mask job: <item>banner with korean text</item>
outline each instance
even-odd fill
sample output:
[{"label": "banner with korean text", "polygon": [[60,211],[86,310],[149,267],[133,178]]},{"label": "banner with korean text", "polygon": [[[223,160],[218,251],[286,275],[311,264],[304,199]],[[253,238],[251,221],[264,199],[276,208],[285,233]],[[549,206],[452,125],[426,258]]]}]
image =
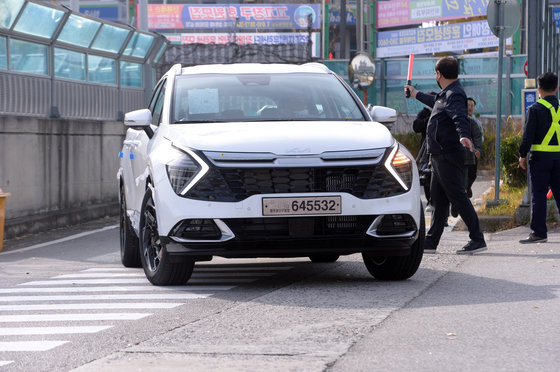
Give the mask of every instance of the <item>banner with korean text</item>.
[{"label": "banner with korean text", "polygon": [[148,4],[148,18],[149,28],[153,30],[188,29],[242,29],[246,30],[251,29],[308,29],[309,16],[311,18],[311,25],[313,29],[320,29],[320,4],[261,4],[255,5],[241,4],[182,5],[163,4]]},{"label": "banner with korean text", "polygon": [[493,47],[497,47],[499,40],[491,31],[486,20],[480,21],[451,24],[437,27],[405,29],[392,31],[382,31],[377,34],[377,42],[376,57],[381,58],[400,56],[406,56],[410,54],[428,54],[440,52],[455,51],[470,49]]},{"label": "banner with korean text", "polygon": [[487,8],[489,0],[390,0],[390,1],[377,1],[377,28],[393,27],[398,26],[416,24],[420,24],[423,22],[486,16]]},{"label": "banner with korean text", "polygon": [[[307,44],[309,41],[309,33],[240,33],[236,34],[228,33],[162,33],[172,44],[224,44],[235,43],[240,45],[259,44],[267,44],[271,45],[284,44]],[[312,43],[319,34],[320,33],[312,33]]]}]

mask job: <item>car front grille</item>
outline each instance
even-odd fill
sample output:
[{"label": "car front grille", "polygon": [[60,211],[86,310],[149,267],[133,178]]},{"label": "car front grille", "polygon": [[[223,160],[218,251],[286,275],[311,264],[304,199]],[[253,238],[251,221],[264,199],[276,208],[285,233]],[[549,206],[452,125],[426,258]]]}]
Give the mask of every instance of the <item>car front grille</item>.
[{"label": "car front grille", "polygon": [[367,215],[359,216],[331,216],[309,217],[295,217],[289,218],[285,217],[261,218],[223,219],[224,223],[229,227],[237,238],[244,240],[253,240],[266,239],[271,240],[285,238],[292,238],[296,237],[305,238],[338,237],[359,238],[366,236],[367,230],[377,216]]},{"label": "car front grille", "polygon": [[253,195],[264,194],[290,193],[331,192],[345,192],[363,199],[369,199],[382,198],[396,195],[406,192],[381,163],[377,165],[336,167],[294,168],[222,168],[214,167],[184,196],[192,199],[225,202],[236,202],[241,201]]}]

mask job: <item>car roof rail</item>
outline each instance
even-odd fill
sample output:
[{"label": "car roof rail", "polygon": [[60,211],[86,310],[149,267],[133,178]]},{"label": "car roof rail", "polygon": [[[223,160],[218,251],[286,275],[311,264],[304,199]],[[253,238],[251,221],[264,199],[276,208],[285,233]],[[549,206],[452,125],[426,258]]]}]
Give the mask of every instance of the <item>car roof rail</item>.
[{"label": "car roof rail", "polygon": [[174,65],[170,68],[169,73],[171,73],[175,75],[180,74],[182,69],[182,65],[179,63]]}]

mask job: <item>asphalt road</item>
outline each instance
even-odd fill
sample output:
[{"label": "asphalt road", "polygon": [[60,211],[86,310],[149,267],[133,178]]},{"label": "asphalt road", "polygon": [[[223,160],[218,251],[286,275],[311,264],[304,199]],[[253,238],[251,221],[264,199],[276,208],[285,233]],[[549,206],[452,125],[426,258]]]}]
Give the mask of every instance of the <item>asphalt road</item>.
[{"label": "asphalt road", "polygon": [[4,252],[0,253],[0,371],[150,371],[173,370],[198,371],[456,371],[560,371],[560,316],[560,230],[551,231],[548,243],[526,246],[516,243],[530,231],[525,227],[488,235],[489,250],[476,256],[459,256],[453,253],[467,241],[467,232],[445,231],[438,254],[425,256],[417,274],[405,282],[383,282],[372,279],[358,255],[347,256],[332,264],[315,264],[306,259],[267,259],[233,260],[218,259],[197,265],[192,281],[186,286],[163,289],[149,285],[140,269],[123,269],[119,263],[118,234],[114,220],[108,219],[45,234],[6,242]]}]

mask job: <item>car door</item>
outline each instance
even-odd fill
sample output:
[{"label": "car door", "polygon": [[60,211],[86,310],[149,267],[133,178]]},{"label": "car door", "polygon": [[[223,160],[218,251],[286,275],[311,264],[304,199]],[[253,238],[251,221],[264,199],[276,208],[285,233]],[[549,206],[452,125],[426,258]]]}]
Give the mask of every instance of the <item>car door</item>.
[{"label": "car door", "polygon": [[[134,215],[139,216],[141,205],[146,189],[146,179],[149,174],[148,165],[148,151],[149,145],[152,140],[148,136],[144,130],[132,130],[135,132],[127,135],[129,150],[129,159],[131,163],[130,196],[131,205],[134,205]],[[155,89],[148,107],[152,113],[152,129],[154,132],[154,136],[157,135],[157,130],[161,120],[161,116],[165,94],[166,80],[162,80]]]}]

